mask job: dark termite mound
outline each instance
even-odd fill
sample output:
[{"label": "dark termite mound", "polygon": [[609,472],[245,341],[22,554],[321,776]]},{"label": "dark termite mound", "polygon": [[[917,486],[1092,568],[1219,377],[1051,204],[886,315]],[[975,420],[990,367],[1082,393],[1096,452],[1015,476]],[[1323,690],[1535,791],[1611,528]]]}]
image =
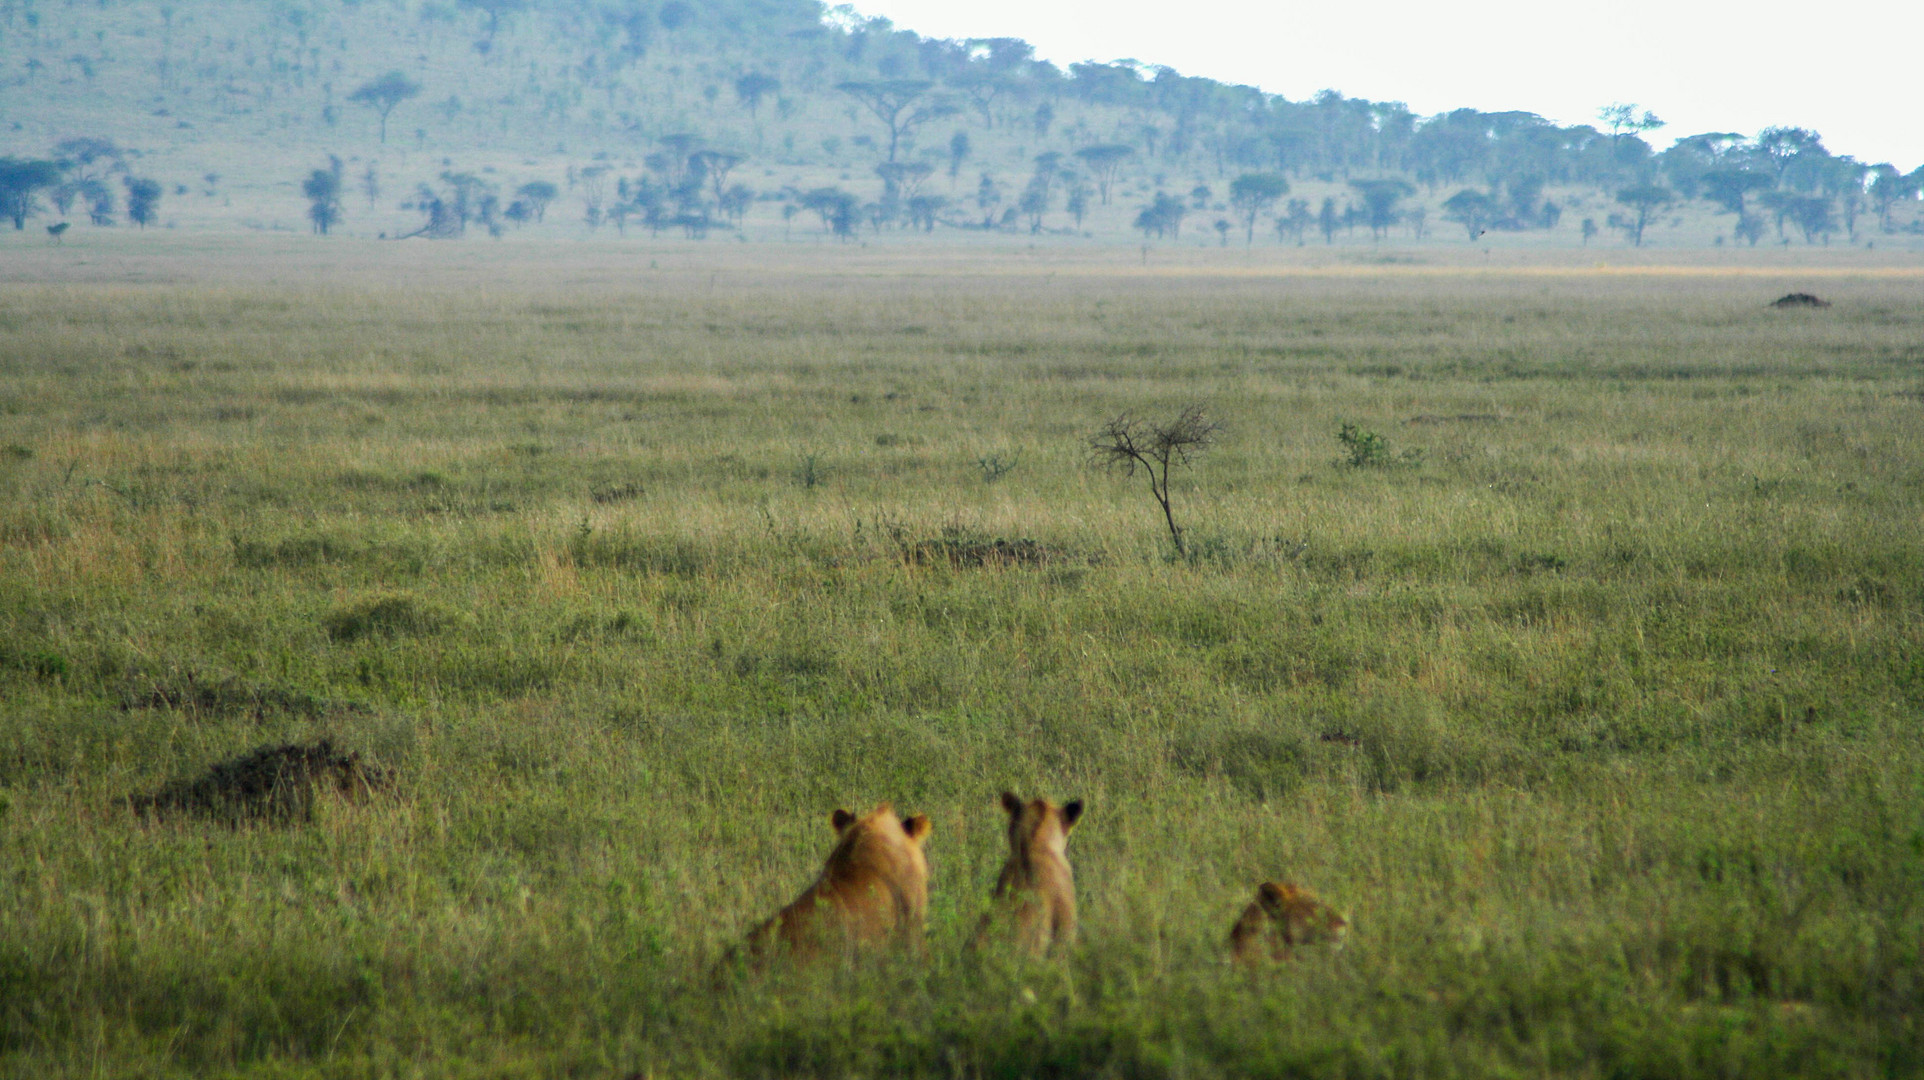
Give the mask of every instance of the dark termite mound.
[{"label": "dark termite mound", "polygon": [[281,823],[312,821],[316,796],[330,794],[357,802],[393,786],[390,771],[365,763],[358,752],[341,752],[326,738],[310,743],[262,747],[212,766],[201,777],[172,783],[151,794],[134,796],[128,802],[138,815],[157,818],[179,813],[206,815],[235,823],[258,820]]},{"label": "dark termite mound", "polygon": [[1822,299],[1812,294],[1801,292],[1792,292],[1772,302],[1769,306],[1776,309],[1807,308],[1828,308],[1832,306],[1830,302]]}]

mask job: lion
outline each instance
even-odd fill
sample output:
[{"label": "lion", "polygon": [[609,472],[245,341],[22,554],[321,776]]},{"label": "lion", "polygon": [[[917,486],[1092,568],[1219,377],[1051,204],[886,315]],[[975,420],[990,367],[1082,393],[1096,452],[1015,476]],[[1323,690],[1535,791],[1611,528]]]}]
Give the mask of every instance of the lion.
[{"label": "lion", "polygon": [[797,957],[811,957],[827,946],[845,951],[889,944],[902,944],[919,949],[927,907],[927,865],[922,848],[932,828],[926,814],[901,819],[886,801],[861,818],[843,808],[834,811],[830,820],[840,839],[816,881],[799,897],[753,931],[746,942],[750,956],[761,960],[780,948]]},{"label": "lion", "polygon": [[1010,852],[994,888],[995,909],[983,920],[975,939],[980,946],[997,924],[1012,930],[1015,943],[1033,955],[1044,955],[1056,947],[1073,945],[1077,928],[1074,877],[1065,853],[1066,840],[1084,811],[1080,799],[1059,807],[1041,797],[1027,802],[1008,791],[999,797],[1009,817],[1008,835]]},{"label": "lion", "polygon": [[1265,882],[1258,887],[1256,900],[1246,907],[1230,932],[1230,946],[1233,960],[1246,963],[1267,960],[1287,960],[1295,946],[1328,942],[1340,948],[1347,933],[1348,923],[1344,916],[1307,889],[1288,883]]}]

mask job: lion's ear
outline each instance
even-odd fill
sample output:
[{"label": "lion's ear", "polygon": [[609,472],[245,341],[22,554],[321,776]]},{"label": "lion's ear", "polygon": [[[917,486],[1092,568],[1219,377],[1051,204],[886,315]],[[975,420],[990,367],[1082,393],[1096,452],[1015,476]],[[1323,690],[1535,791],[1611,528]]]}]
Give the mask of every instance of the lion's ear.
[{"label": "lion's ear", "polygon": [[1022,812],[1024,804],[1020,798],[1012,792],[1004,791],[1000,797],[1001,804],[1007,813],[1013,816],[1018,816]]},{"label": "lion's ear", "polygon": [[1285,896],[1281,887],[1274,882],[1264,882],[1259,886],[1257,897],[1259,903],[1268,908],[1274,909],[1279,907],[1285,902]]},{"label": "lion's ear", "polygon": [[910,841],[919,844],[923,842],[931,832],[932,826],[929,818],[923,814],[918,814],[904,820],[902,824],[905,832]]},{"label": "lion's ear", "polygon": [[831,816],[831,822],[835,831],[840,834],[856,821],[856,816],[848,810],[837,808]]},{"label": "lion's ear", "polygon": [[1083,804],[1081,800],[1073,800],[1061,808],[1062,827],[1065,834],[1073,829],[1083,812]]}]

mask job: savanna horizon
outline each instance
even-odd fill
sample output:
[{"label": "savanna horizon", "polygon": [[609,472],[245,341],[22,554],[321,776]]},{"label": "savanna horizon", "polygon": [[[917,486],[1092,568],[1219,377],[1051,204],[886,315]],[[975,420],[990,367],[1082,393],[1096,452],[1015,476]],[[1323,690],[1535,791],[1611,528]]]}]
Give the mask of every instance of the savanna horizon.
[{"label": "savanna horizon", "polygon": [[[275,245],[186,239],[160,254],[21,252],[0,301],[0,1071],[39,1075],[1035,1075],[1856,1075],[1916,1070],[1924,851],[1924,557],[1917,549],[1924,319],[1915,266],[1884,252],[1481,255],[1389,264],[1304,253],[851,249],[755,250],[337,245],[293,259]],[[926,949],[712,981],[717,960],[809,884],[833,843],[829,811],[884,803],[928,817]],[[391,796],[319,806],[311,825],[140,819],[126,801],[259,745],[326,736],[395,772]],[[1078,936],[1051,959],[970,950],[1008,850],[998,792],[1084,802],[1072,842]],[[1086,439],[1119,412],[1161,418],[1196,403],[1224,426],[1220,443],[1172,483],[1191,556],[1177,559],[1145,485],[1090,466]],[[1228,963],[1229,928],[1264,880],[1302,883],[1345,912],[1348,943],[1253,972]],[[1336,436],[1344,423],[1381,436],[1386,456],[1360,465]],[[1804,288],[1833,307],[1774,312],[1767,302]]]}]

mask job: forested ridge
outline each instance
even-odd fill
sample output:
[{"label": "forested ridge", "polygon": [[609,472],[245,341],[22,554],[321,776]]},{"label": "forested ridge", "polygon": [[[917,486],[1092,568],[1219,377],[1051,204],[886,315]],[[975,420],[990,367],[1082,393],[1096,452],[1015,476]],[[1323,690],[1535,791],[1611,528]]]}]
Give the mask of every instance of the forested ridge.
[{"label": "forested ridge", "polygon": [[1561,127],[1531,113],[1460,110],[1420,117],[1403,105],[1325,92],[1300,102],[1135,61],[1049,64],[1020,39],[939,40],[807,0],[722,0],[706,3],[579,0],[0,0],[0,84],[12,106],[0,132],[0,207],[12,224],[151,225],[175,220],[331,231],[349,225],[437,237],[564,226],[710,237],[760,222],[760,236],[968,230],[1177,239],[1185,235],[1248,243],[1446,235],[1473,242],[1490,233],[1551,233],[1588,243],[1602,231],[1639,245],[1692,212],[1721,243],[1868,241],[1877,235],[1924,235],[1917,211],[1924,166],[1862,162],[1826,149],[1818,132],[1789,127],[1676,135],[1649,111],[1621,103],[1600,108],[1597,123]]}]

